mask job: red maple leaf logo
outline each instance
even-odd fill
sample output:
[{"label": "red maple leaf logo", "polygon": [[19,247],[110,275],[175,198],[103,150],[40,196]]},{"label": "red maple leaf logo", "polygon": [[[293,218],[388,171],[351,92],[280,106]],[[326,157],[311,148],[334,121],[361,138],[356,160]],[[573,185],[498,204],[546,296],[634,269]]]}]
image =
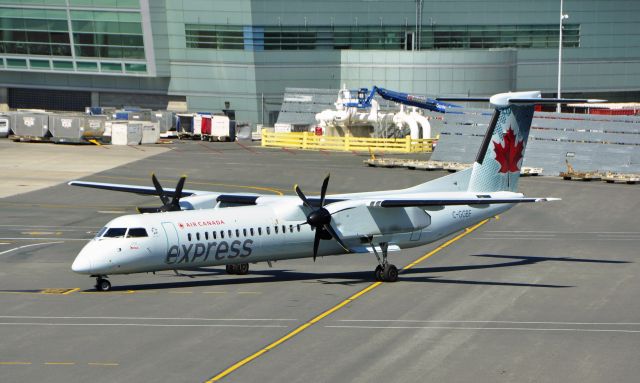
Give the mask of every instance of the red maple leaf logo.
[{"label": "red maple leaf logo", "polygon": [[503,138],[504,142],[504,146],[501,144],[493,141],[494,146],[494,150],[496,154],[496,159],[501,165],[499,172],[501,173],[514,172],[519,172],[518,162],[522,159],[522,153],[524,149],[523,139],[516,143],[516,137],[511,127],[510,126]]}]

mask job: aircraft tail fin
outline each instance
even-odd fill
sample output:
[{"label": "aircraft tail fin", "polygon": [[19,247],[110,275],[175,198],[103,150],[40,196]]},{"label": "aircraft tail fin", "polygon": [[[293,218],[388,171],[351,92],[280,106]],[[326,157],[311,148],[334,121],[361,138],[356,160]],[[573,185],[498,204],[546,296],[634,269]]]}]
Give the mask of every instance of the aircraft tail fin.
[{"label": "aircraft tail fin", "polygon": [[442,98],[437,100],[448,101],[479,101],[490,102],[495,109],[486,133],[473,165],[467,190],[477,192],[509,191],[516,192],[517,188],[534,112],[534,105],[539,104],[602,102],[600,100],[541,98],[540,91],[496,94],[489,99]]}]

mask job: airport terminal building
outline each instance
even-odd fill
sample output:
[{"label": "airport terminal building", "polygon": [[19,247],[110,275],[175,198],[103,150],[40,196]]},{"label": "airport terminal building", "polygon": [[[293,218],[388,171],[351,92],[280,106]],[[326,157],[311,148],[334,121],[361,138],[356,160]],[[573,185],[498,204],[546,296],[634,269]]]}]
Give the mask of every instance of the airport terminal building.
[{"label": "airport terminal building", "polygon": [[[220,111],[228,101],[240,121],[269,124],[275,122],[286,87],[311,88],[369,87],[376,85],[405,92],[430,95],[461,95],[482,96],[510,90],[541,90],[548,95],[556,94],[560,13],[560,0],[378,0],[325,0],[0,0],[0,107],[81,110],[86,106],[117,106],[132,105],[154,108],[174,108],[192,111]],[[563,58],[562,95],[583,95],[607,98],[613,101],[637,101],[640,97],[640,0],[564,0]]]}]

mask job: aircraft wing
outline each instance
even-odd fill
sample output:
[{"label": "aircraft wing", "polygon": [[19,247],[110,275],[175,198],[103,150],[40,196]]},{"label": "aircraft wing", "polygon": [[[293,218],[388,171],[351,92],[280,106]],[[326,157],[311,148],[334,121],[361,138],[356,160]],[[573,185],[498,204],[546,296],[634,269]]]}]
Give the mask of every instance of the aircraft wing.
[{"label": "aircraft wing", "polygon": [[[153,186],[143,186],[123,184],[101,183],[97,182],[77,181],[69,181],[67,185],[99,189],[132,193],[142,195],[158,195],[158,193]],[[208,194],[212,192],[183,189],[181,195],[183,197],[199,194]],[[175,190],[174,188],[165,188],[164,191],[168,196],[173,197]]]},{"label": "aircraft wing", "polygon": [[418,198],[410,196],[399,196],[381,199],[362,199],[346,200],[334,203],[328,205],[327,208],[331,214],[350,209],[362,206],[367,207],[390,208],[417,207],[438,207],[462,205],[514,204],[523,203],[546,202],[560,200],[560,198],[545,197],[543,198],[532,198],[513,196],[514,197],[482,195],[475,196],[447,197],[430,197]]}]

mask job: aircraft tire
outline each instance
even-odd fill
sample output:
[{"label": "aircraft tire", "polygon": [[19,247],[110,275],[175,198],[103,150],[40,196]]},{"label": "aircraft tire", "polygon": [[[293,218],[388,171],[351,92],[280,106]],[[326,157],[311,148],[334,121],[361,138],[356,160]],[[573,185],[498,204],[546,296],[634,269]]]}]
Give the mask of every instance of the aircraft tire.
[{"label": "aircraft tire", "polygon": [[111,287],[111,283],[106,279],[98,278],[96,282],[96,290],[101,291],[110,291],[112,286]]},{"label": "aircraft tire", "polygon": [[236,265],[226,265],[226,270],[227,274],[237,274],[237,270]]},{"label": "aircraft tire", "polygon": [[236,273],[239,275],[247,275],[249,271],[249,264],[247,263],[243,263],[241,264],[235,265],[236,267]]},{"label": "aircraft tire", "polygon": [[378,265],[375,270],[374,273],[376,281],[382,281],[383,279],[383,267],[380,265]]},{"label": "aircraft tire", "polygon": [[384,268],[383,275],[383,280],[387,282],[396,282],[398,279],[398,271],[396,266],[394,265],[389,264]]}]

